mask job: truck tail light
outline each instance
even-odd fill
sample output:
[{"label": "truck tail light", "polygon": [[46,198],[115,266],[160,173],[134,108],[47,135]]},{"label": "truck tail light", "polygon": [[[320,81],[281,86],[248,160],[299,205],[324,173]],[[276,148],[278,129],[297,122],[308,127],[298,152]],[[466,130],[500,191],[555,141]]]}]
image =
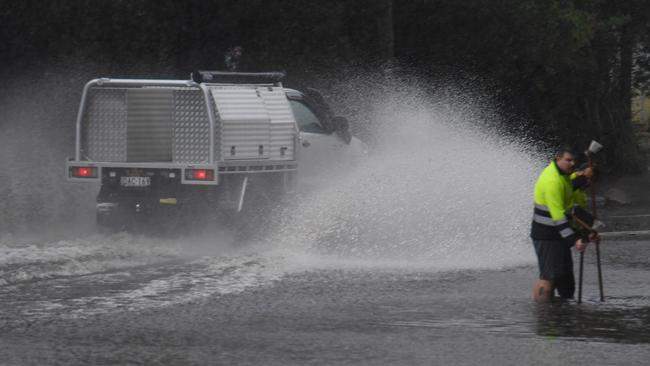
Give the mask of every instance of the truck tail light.
[{"label": "truck tail light", "polygon": [[186,172],[186,180],[207,181],[213,181],[214,179],[214,171],[210,169],[187,169]]},{"label": "truck tail light", "polygon": [[70,175],[71,177],[80,178],[97,178],[98,174],[98,168],[94,167],[71,167],[70,170]]}]

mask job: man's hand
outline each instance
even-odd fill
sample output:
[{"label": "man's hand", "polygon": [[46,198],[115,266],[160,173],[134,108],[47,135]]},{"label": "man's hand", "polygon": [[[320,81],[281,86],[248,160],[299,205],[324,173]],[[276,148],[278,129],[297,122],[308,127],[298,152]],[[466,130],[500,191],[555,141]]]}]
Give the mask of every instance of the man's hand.
[{"label": "man's hand", "polygon": [[592,178],[593,176],[593,168],[589,167],[585,168],[586,169],[576,171],[576,175],[579,176],[584,176],[587,178]]},{"label": "man's hand", "polygon": [[575,243],[576,250],[577,250],[580,252],[584,252],[587,247],[588,243],[583,241],[582,239],[578,239]]},{"label": "man's hand", "polygon": [[589,239],[589,241],[594,242],[600,241],[601,238],[600,237],[598,233],[594,232],[592,233],[590,233],[588,237]]}]

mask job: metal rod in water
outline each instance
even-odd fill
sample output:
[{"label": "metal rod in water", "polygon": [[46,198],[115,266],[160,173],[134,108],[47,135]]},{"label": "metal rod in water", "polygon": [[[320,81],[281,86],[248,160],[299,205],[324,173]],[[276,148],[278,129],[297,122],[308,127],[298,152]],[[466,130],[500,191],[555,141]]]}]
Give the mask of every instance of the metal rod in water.
[{"label": "metal rod in water", "polygon": [[580,252],[579,274],[578,298],[577,302],[580,303],[582,302],[582,295],[583,275],[584,256],[584,252]]},{"label": "metal rod in water", "polygon": [[601,265],[600,252],[599,248],[600,240],[595,241],[596,249],[597,262],[598,276],[599,287],[600,297],[600,301],[604,303],[604,292],[603,287],[602,272]]},{"label": "metal rod in water", "polygon": [[[604,294],[602,277],[602,273],[600,257],[600,252],[599,248],[600,240],[596,240],[595,245],[596,245],[597,263],[598,279],[599,283],[600,299],[601,302],[604,302]],[[591,198],[593,219],[596,220],[597,218],[597,210],[595,192],[595,185],[593,181],[591,183]],[[588,162],[589,168],[593,169],[593,163],[592,158],[590,153]]]}]

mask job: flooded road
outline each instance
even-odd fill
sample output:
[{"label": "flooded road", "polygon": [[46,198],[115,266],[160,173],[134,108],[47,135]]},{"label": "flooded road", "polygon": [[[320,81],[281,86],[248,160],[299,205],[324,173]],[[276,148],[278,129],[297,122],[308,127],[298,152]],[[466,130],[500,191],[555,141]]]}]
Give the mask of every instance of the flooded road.
[{"label": "flooded road", "polygon": [[88,364],[100,365],[117,364],[261,364],[270,365],[293,364],[585,364],[642,365],[650,358],[650,303],[648,279],[650,246],[647,241],[610,241],[602,244],[606,302],[599,303],[593,251],[586,256],[584,304],[560,303],[544,306],[533,305],[529,291],[537,273],[534,263],[490,269],[460,270],[437,270],[343,266],[305,266],[275,252],[253,252],[248,248],[233,248],[219,255],[196,251],[191,256],[175,243],[121,234],[109,237],[98,237],[50,243],[46,252],[35,246],[3,243],[2,284],[0,288],[0,359],[3,365]]},{"label": "flooded road", "polygon": [[[536,260],[529,236],[533,184],[550,157],[534,143],[501,135],[487,123],[499,118],[470,100],[450,100],[448,96],[411,95],[408,87],[402,95],[386,94],[391,97],[366,109],[376,135],[367,161],[352,170],[326,176],[309,196],[295,196],[268,216],[269,222],[252,220],[253,234],[242,239],[229,231],[200,233],[190,229],[172,239],[122,233],[110,235],[94,234],[95,197],[100,186],[68,183],[61,176],[62,163],[72,149],[74,104],[55,121],[47,110],[22,116],[22,103],[7,102],[3,113],[25,122],[15,129],[0,128],[0,161],[6,168],[0,172],[0,257],[0,365],[244,365],[365,364],[536,365],[577,364],[646,365],[650,355],[650,242],[646,239],[604,240],[602,247],[606,302],[599,303],[593,250],[586,255],[584,304],[570,302],[537,307],[531,300],[532,286],[537,276]],[[36,184],[29,166],[44,166],[47,170]],[[616,230],[639,230],[624,217]],[[67,131],[60,126],[63,120],[70,121]],[[648,214],[645,207],[635,215]]]}]

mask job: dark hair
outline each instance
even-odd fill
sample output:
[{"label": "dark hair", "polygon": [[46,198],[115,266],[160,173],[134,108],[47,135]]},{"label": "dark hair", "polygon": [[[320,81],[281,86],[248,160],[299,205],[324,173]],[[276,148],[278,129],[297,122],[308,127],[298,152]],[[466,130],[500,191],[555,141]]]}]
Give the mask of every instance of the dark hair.
[{"label": "dark hair", "polygon": [[566,153],[573,155],[575,158],[576,154],[575,151],[569,146],[562,146],[562,147],[556,150],[555,159],[558,159],[563,157]]}]

